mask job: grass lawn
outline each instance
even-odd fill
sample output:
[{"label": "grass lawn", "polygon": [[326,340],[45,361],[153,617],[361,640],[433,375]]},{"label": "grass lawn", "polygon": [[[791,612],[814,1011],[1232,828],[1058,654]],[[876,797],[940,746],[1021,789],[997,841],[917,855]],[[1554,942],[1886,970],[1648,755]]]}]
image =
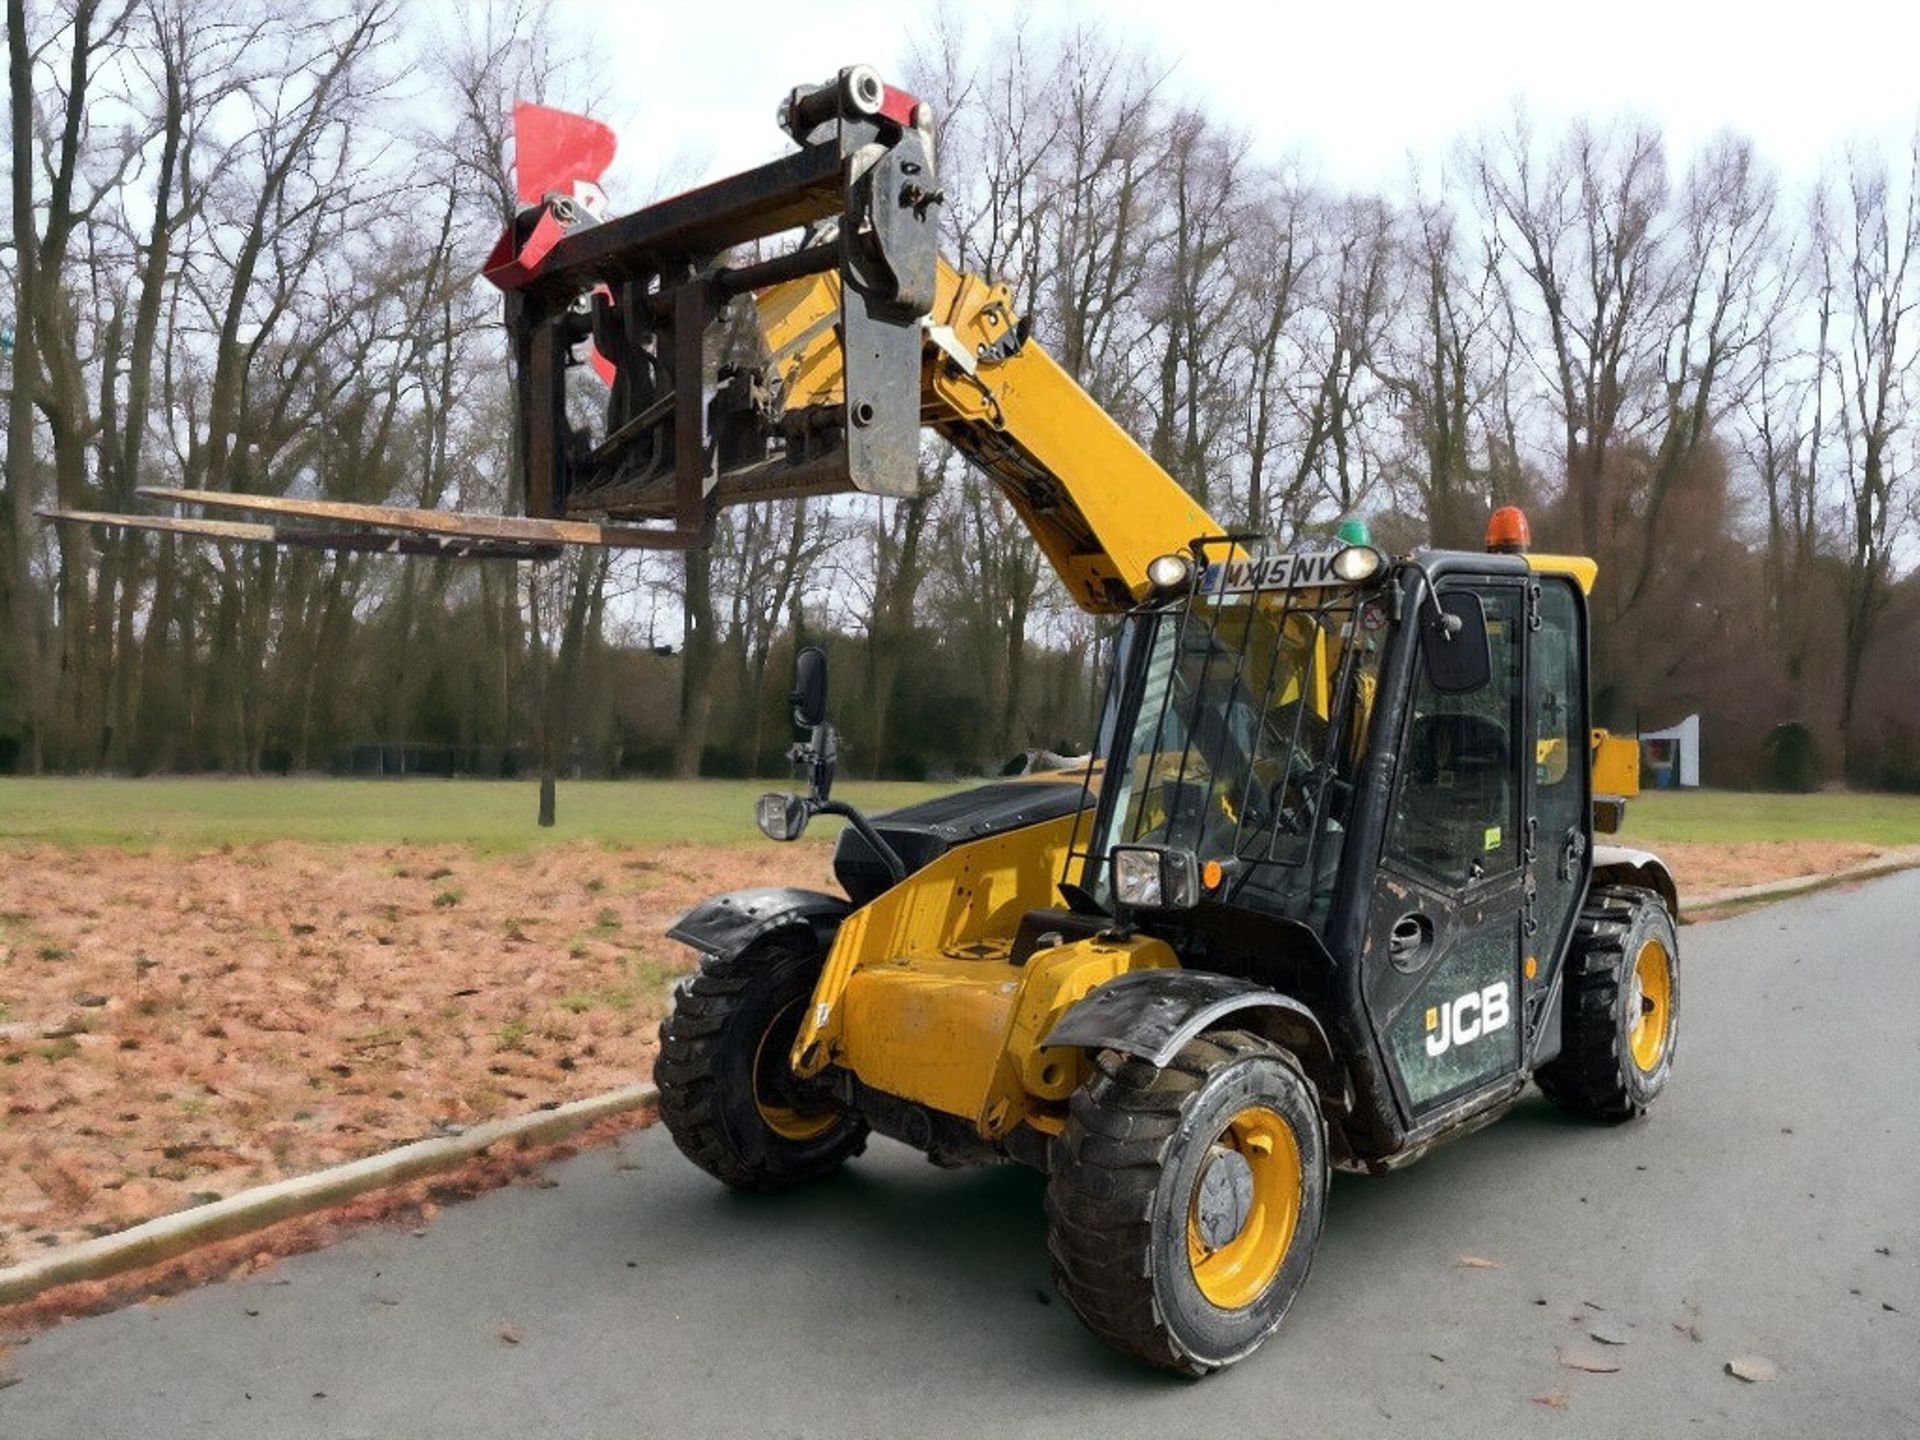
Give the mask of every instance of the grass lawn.
[{"label": "grass lawn", "polygon": [[[777,781],[700,781],[560,782],[555,827],[538,828],[536,781],[162,778],[0,778],[0,839],[129,848],[191,848],[285,840],[331,843],[468,844],[481,853],[524,850],[579,840],[649,846],[675,841],[724,844],[765,842],[754,825],[752,809],[756,795],[784,785]],[[850,781],[836,787],[836,796],[866,809],[888,809],[952,790],[952,785]],[[818,821],[808,836],[836,834],[842,822],[829,818]]]},{"label": "grass lawn", "polygon": [[1920,844],[1920,796],[1859,793],[1772,794],[1719,791],[1679,792],[1647,792],[1629,802],[1621,841],[1655,846],[1662,842],[1733,843],[1764,841],[1843,841],[1890,847]]},{"label": "grass lawn", "polygon": [[[466,844],[483,853],[520,851],[579,840],[636,845],[684,842],[726,844],[759,842],[751,814],[754,796],[781,783],[769,780],[561,782],[555,828],[536,827],[536,783],[454,780],[13,778],[0,780],[0,841],[11,839],[130,848],[198,848],[284,839],[327,843]],[[1707,791],[1691,793],[1649,792],[1630,802],[1622,840],[1655,846],[1664,842],[1842,841],[1882,846],[1920,844],[1920,796],[1865,794],[1784,795]],[[883,810],[953,790],[953,785],[852,781],[842,783],[837,796],[870,810]],[[809,835],[829,838],[842,822],[826,818]]]}]

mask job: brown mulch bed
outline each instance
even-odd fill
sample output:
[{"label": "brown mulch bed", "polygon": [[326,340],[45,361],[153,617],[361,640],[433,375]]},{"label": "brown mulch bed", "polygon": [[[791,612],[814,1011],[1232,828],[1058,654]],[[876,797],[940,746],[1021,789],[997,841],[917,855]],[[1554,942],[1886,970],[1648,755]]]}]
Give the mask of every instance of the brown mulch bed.
[{"label": "brown mulch bed", "polygon": [[473,1123],[603,1092],[648,1077],[668,988],[692,956],[661,933],[685,908],[712,893],[754,884],[825,884],[827,846],[676,846],[627,852],[586,844],[484,859],[463,848],[277,845],[176,857],[21,845],[0,851],[0,1265],[251,1187]]},{"label": "brown mulch bed", "polygon": [[[1830,872],[1873,860],[1886,852],[1887,847],[1850,842],[1818,841],[1771,841],[1732,843],[1666,842],[1650,845],[1674,871],[1683,904],[1689,895]],[[1637,845],[1631,837],[1624,837],[1624,844]]]}]

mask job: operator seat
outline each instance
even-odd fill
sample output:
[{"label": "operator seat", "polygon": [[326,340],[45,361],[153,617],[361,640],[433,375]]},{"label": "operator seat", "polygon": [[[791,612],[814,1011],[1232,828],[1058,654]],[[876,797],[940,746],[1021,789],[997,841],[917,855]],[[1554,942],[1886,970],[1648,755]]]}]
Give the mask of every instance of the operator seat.
[{"label": "operator seat", "polygon": [[1396,815],[1396,849],[1452,878],[1465,879],[1475,859],[1502,842],[1489,846],[1486,838],[1498,828],[1512,824],[1511,748],[1505,727],[1487,716],[1469,713],[1444,712],[1416,715],[1411,725],[1406,755],[1404,787]]}]

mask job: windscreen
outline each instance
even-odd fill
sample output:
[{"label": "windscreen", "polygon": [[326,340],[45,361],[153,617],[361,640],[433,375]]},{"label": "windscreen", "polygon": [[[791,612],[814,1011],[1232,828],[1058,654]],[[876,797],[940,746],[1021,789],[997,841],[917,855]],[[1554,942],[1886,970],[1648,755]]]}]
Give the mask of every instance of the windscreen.
[{"label": "windscreen", "polygon": [[1204,597],[1151,619],[1151,633],[1142,636],[1106,777],[1090,873],[1094,895],[1108,901],[1105,854],[1113,844],[1146,843],[1188,848],[1203,862],[1220,861],[1225,877],[1217,898],[1301,917],[1330,897],[1364,746],[1386,617],[1380,601],[1345,589]]}]

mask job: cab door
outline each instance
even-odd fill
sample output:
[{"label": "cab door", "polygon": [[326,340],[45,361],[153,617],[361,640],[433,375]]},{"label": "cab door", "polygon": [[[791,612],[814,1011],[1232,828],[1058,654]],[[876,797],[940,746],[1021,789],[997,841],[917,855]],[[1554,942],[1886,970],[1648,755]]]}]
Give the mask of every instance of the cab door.
[{"label": "cab door", "polygon": [[1527,685],[1532,775],[1522,858],[1528,869],[1528,903],[1523,922],[1522,1018],[1529,1068],[1552,1058],[1560,1048],[1562,965],[1591,874],[1592,818],[1589,703],[1585,659],[1588,649],[1584,598],[1572,579],[1542,574],[1529,584]]},{"label": "cab door", "polygon": [[1443,693],[1417,657],[1399,739],[1399,759],[1369,911],[1361,992],[1409,1125],[1519,1068],[1522,1051],[1521,980],[1532,878],[1524,822],[1534,761],[1526,702],[1529,582],[1519,578],[1448,577],[1440,580],[1440,596],[1469,590],[1484,607],[1491,664],[1488,684],[1467,693]]}]

